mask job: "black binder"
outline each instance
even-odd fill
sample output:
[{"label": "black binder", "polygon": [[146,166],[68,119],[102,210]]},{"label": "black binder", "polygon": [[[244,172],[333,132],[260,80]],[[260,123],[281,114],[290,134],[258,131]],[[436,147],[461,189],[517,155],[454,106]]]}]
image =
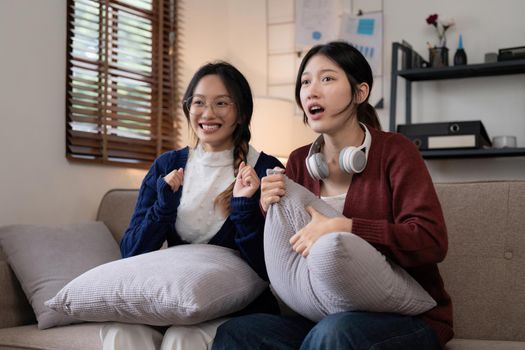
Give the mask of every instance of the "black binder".
[{"label": "black binder", "polygon": [[454,149],[467,148],[482,148],[491,146],[491,141],[481,121],[457,121],[453,122],[429,123],[405,124],[397,125],[397,132],[403,134],[415,143],[417,147],[421,150]]}]

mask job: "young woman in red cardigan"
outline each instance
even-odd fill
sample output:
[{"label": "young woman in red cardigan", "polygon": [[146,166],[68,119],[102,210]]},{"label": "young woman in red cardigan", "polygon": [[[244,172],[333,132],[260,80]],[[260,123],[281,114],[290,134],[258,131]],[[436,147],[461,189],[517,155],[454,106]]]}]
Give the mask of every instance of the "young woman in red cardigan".
[{"label": "young woman in red cardigan", "polygon": [[[212,349],[417,349],[440,349],[453,337],[451,300],[445,290],[437,265],[446,255],[448,242],[443,215],[431,178],[417,148],[403,135],[382,131],[376,112],[368,102],[373,80],[371,68],[359,51],[345,42],[333,42],[314,47],[303,58],[297,77],[295,92],[296,101],[303,111],[305,123],[322,136],[312,144],[302,147],[291,153],[286,168],[286,176],[305,187],[323,199],[344,216],[337,218],[328,218],[311,208],[307,208],[312,221],[291,238],[290,245],[295,252],[307,257],[312,247],[321,236],[333,232],[351,232],[365,240],[386,257],[403,268],[431,295],[438,305],[416,317],[391,313],[346,311],[329,315],[316,323],[302,317],[254,314],[231,319],[219,328]],[[286,192],[284,175],[274,174],[262,178],[260,205],[265,212],[272,203],[277,203]]]}]

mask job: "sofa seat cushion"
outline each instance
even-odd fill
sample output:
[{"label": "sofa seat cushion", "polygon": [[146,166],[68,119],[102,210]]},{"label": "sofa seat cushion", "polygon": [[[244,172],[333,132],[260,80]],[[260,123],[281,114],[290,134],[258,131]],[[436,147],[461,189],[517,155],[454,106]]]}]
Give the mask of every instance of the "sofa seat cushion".
[{"label": "sofa seat cushion", "polygon": [[14,349],[51,350],[102,350],[102,344],[99,334],[100,330],[104,323],[85,323],[79,324],[52,328],[44,330],[39,330],[36,324],[23,326],[0,329],[0,350]]},{"label": "sofa seat cushion", "polygon": [[525,342],[508,341],[490,340],[461,339],[453,339],[446,345],[445,350],[510,350],[521,350],[525,349]]}]

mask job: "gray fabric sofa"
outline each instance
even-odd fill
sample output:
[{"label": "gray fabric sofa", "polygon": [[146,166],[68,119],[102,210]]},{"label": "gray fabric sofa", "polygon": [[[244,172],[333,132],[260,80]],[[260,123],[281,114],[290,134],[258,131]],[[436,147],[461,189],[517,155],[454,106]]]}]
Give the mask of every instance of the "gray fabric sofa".
[{"label": "gray fabric sofa", "polygon": [[[447,346],[446,350],[510,350],[525,349],[525,181],[504,181],[500,182],[481,182],[437,184],[436,186],[445,214],[449,235],[449,254],[440,267],[446,286],[454,301],[454,325],[456,336]],[[41,330],[37,329],[34,315],[16,278],[0,249],[0,350],[13,349],[73,349],[92,350],[101,349],[99,338],[100,323],[87,323]],[[97,220],[103,221],[118,240],[128,223],[137,195],[137,190],[112,190],[105,195],[100,204]]]}]

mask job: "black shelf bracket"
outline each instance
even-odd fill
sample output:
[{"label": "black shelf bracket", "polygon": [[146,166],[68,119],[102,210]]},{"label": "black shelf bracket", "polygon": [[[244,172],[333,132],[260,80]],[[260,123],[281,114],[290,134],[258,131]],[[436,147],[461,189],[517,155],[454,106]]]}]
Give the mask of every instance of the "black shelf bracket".
[{"label": "black shelf bracket", "polygon": [[[412,53],[412,49],[401,44],[395,41],[392,46],[391,87],[390,112],[389,129],[392,133],[396,131],[397,86],[399,61],[399,51],[401,50],[406,57],[410,57]],[[411,98],[412,88],[410,80],[406,80],[405,83],[405,114],[406,118],[405,123],[410,124],[411,122]]]}]

